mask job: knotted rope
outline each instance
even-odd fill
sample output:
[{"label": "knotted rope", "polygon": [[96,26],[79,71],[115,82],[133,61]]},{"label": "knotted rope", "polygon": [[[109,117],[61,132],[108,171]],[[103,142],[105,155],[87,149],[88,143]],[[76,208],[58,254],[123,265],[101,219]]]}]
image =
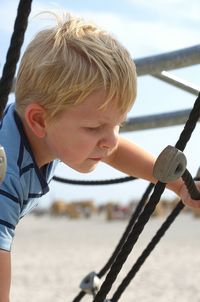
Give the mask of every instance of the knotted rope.
[{"label": "knotted rope", "polygon": [[[126,228],[113,253],[110,257],[107,262],[97,275],[100,279],[101,278],[104,276],[111,266],[113,262],[117,256],[119,252],[123,246],[129,235],[133,227],[145,204],[154,186],[154,184],[149,184],[147,188],[137,206],[131,217],[131,218]],[[74,298],[73,302],[79,302],[86,293],[84,291],[80,291],[80,293]]]},{"label": "knotted rope", "polygon": [[[154,211],[156,206],[158,203],[163,192],[165,188],[166,184],[159,182],[156,185],[148,203],[145,207],[129,235],[127,240],[124,244],[122,249],[120,251],[112,265],[99,291],[94,299],[94,302],[100,302],[104,301],[113,284],[117,277],[117,276],[126,260],[128,256],[144,228],[150,217]],[[176,144],[176,148],[183,151],[192,134],[193,131],[199,119],[200,113],[200,93],[198,97],[195,102],[195,103],[183,130]]]}]

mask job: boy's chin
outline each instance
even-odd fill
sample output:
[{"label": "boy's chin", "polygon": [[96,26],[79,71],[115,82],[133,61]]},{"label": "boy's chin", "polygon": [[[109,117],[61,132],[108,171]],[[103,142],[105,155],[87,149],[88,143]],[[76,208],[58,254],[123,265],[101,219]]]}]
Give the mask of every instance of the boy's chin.
[{"label": "boy's chin", "polygon": [[72,169],[80,173],[86,173],[84,174],[89,173],[93,171],[94,171],[97,165],[96,163],[95,165],[89,166],[77,166],[79,167],[75,166],[70,166]]}]

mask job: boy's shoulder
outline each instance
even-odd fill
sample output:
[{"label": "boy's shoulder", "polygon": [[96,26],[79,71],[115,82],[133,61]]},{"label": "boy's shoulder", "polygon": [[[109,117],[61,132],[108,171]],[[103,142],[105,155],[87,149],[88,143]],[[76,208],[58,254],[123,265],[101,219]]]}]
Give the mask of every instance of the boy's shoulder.
[{"label": "boy's shoulder", "polygon": [[[15,104],[13,103],[9,104],[8,104],[5,109],[4,112],[2,119],[0,121],[0,144],[3,145],[7,145],[10,140],[12,142],[18,138],[18,136],[16,136],[17,131],[17,127],[15,119]],[[12,136],[11,136],[8,134],[12,134]]]},{"label": "boy's shoulder", "polygon": [[7,159],[7,174],[11,177],[16,180],[18,179],[18,184],[22,186],[24,191],[28,197],[30,189],[34,193],[37,191],[43,195],[49,190],[48,185],[49,182],[52,178],[56,167],[58,163],[56,160],[52,162],[45,166],[45,172],[40,170],[36,163],[31,147],[25,132],[23,128],[22,122],[20,118],[15,109],[15,104],[9,104],[6,109],[3,118],[1,122],[0,131],[0,145],[2,145],[5,151]]},{"label": "boy's shoulder", "polygon": [[21,138],[19,130],[17,124],[15,114],[15,104],[11,102],[6,108],[2,119],[0,123],[0,144],[4,149],[6,154],[7,160],[7,165],[9,170],[13,165],[15,166],[17,162],[18,158],[18,153],[21,147],[20,148],[21,142]]}]

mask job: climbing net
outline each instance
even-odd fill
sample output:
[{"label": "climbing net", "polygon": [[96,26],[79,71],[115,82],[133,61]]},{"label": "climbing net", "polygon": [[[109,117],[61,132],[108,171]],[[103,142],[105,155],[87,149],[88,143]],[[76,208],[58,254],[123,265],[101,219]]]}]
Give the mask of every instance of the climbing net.
[{"label": "climbing net", "polygon": [[[183,130],[180,135],[178,140],[174,147],[168,146],[159,156],[155,165],[154,174],[159,181],[156,185],[150,184],[147,188],[141,199],[113,253],[101,270],[97,273],[93,272],[87,275],[81,283],[81,292],[74,298],[73,302],[77,302],[81,300],[86,293],[92,294],[93,302],[112,301],[118,301],[125,290],[140,268],[172,223],[185,206],[180,199],[176,206],[161,226],[125,277],[111,298],[107,300],[107,296],[117,277],[139,237],[155,209],[165,188],[167,182],[182,177],[187,187],[190,194],[193,199],[200,199],[200,194],[195,185],[194,180],[189,172],[186,168],[186,161],[183,152],[195,128],[200,116],[200,94],[199,94],[190,113]],[[20,52],[28,22],[28,19],[31,9],[32,0],[21,0],[19,4],[13,32],[5,63],[0,81],[0,111],[1,117],[7,103],[9,94],[12,86],[17,63],[20,56]],[[136,179],[130,176],[121,179],[98,181],[77,181],[60,178],[55,176],[54,180],[72,184],[99,185],[111,184],[128,181]],[[99,288],[99,280],[106,274],[105,280]]]},{"label": "climbing net", "polygon": [[[94,298],[93,302],[111,301],[113,302],[118,301],[122,294],[152,251],[175,219],[185,206],[180,200],[144,250],[121,283],[110,300],[106,300],[106,298],[119,273],[148,221],[153,213],[157,205],[166,186],[166,182],[174,180],[177,178],[182,177],[192,198],[196,199],[200,199],[200,194],[196,188],[193,178],[185,166],[185,158],[182,152],[185,148],[200,117],[200,94],[195,102],[195,103],[183,130],[174,148],[170,146],[163,151],[156,161],[154,172],[159,180],[160,177],[162,181],[158,181],[154,188],[154,185],[150,183],[131,218],[125,231],[112,255],[104,267],[96,274],[92,273],[86,276],[81,284],[83,290],[76,296],[73,302],[78,302],[87,293],[93,294]],[[99,290],[98,288],[98,282],[96,278],[100,278],[107,273],[106,277]],[[153,190],[148,202],[146,202],[152,190]]]}]

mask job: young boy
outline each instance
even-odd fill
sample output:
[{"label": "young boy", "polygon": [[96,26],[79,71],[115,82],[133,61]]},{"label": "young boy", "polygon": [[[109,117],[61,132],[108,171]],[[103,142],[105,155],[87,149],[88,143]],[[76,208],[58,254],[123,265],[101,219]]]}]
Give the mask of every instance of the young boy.
[{"label": "young boy", "polygon": [[[128,52],[122,45],[106,32],[95,26],[82,20],[68,16],[62,20],[57,17],[57,24],[54,28],[43,30],[32,40],[24,54],[18,71],[15,94],[16,102],[8,106],[1,122],[0,137],[0,144],[5,148],[8,164],[6,175],[4,180],[0,187],[0,302],[9,302],[9,297],[11,274],[11,267],[10,252],[16,226],[20,219],[29,212],[37,205],[39,198],[49,190],[48,185],[53,175],[54,170],[59,160],[77,171],[85,173],[92,171],[101,160],[129,175],[135,176],[155,182],[152,173],[154,162],[154,157],[133,143],[123,138],[118,135],[120,125],[125,121],[126,116],[133,104],[136,97],[136,73],[135,66]],[[181,179],[170,186],[185,202],[193,206],[197,204],[188,197],[187,191]]]}]

